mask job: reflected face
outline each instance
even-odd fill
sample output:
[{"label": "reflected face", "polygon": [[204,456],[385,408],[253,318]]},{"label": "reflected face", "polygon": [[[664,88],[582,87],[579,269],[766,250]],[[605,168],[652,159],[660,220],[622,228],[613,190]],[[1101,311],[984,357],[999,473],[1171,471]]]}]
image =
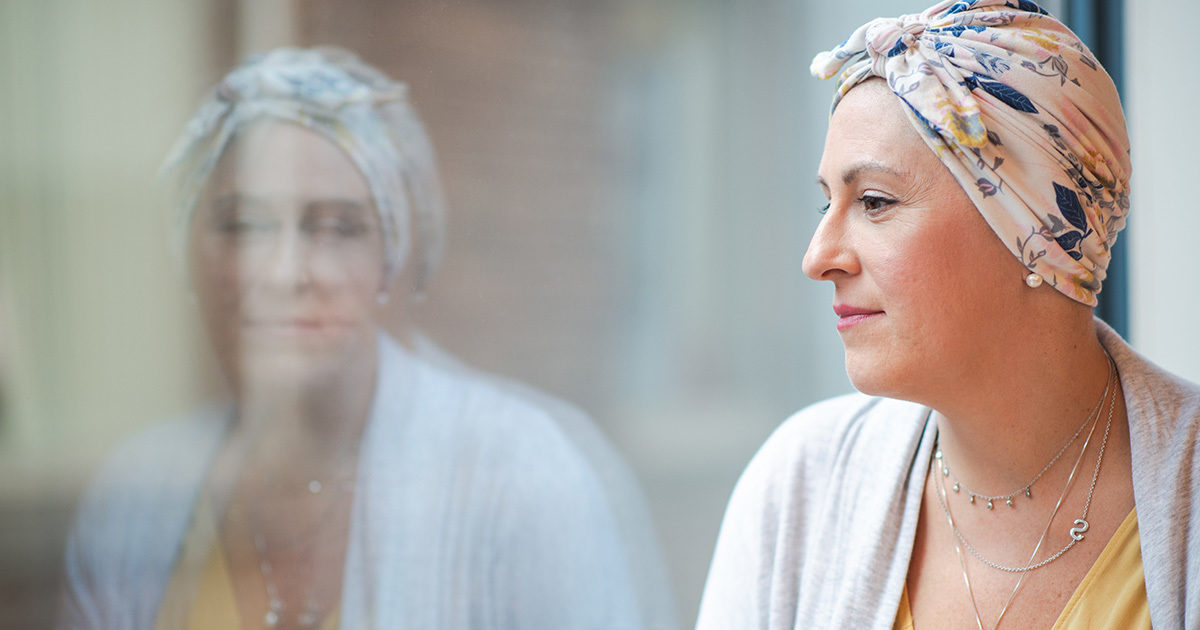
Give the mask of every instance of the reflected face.
[{"label": "reflected face", "polygon": [[349,363],[372,355],[376,298],[384,283],[384,245],[381,227],[366,180],[347,155],[325,137],[296,125],[274,121],[258,123],[244,131],[225,151],[193,215],[189,238],[189,264],[200,310],[219,359],[235,385],[262,384],[295,385],[330,376]]},{"label": "reflected face", "polygon": [[980,364],[980,346],[1003,331],[1022,299],[1024,267],[1006,250],[951,174],[908,122],[900,102],[880,79],[854,87],[837,106],[829,127],[817,181],[831,202],[814,235],[802,265],[808,277],[835,284],[834,310],[845,349],[847,372],[856,388],[865,393],[920,400],[943,388],[956,386]]}]

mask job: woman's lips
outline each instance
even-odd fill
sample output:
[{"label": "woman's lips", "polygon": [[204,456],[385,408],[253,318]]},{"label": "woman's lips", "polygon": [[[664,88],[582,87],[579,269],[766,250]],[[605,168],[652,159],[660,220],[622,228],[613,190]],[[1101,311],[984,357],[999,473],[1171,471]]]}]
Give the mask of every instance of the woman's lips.
[{"label": "woman's lips", "polygon": [[865,321],[884,315],[884,311],[847,305],[835,304],[833,308],[839,319],[837,323],[837,328],[839,332],[843,332]]},{"label": "woman's lips", "polygon": [[339,333],[350,327],[341,322],[310,319],[264,319],[246,321],[244,327],[249,330],[255,332],[286,336],[326,336]]}]

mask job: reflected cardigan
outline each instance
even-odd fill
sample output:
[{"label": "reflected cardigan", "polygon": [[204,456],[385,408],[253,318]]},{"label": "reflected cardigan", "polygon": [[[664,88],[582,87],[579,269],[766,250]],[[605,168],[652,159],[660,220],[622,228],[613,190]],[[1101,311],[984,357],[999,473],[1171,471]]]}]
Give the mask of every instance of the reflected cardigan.
[{"label": "reflected cardigan", "polygon": [[[551,415],[526,397],[472,374],[414,356],[381,334],[378,385],[361,447],[344,570],[340,615],[342,627],[358,629],[590,629],[659,627],[645,611],[670,602],[639,602],[625,545],[614,522],[614,509],[595,471]],[[214,409],[155,427],[124,444],[85,494],[66,548],[66,573],[60,628],[152,629],[210,462],[223,437],[229,409]]]},{"label": "reflected cardigan", "polygon": [[[697,629],[892,628],[906,579],[936,427],[926,407],[907,402],[853,394],[821,402],[799,412],[776,430],[749,464],[733,492],[720,531],[700,609]],[[1096,319],[1097,334],[1117,365],[1129,418],[1134,491],[1150,614],[1155,629],[1200,627],[1200,387],[1169,374],[1134,352],[1110,327]]]}]

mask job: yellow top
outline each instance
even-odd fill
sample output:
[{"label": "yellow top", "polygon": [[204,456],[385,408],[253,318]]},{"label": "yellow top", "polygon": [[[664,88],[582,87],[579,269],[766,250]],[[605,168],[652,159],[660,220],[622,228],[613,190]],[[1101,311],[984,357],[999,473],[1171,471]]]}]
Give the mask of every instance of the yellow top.
[{"label": "yellow top", "polygon": [[[156,624],[156,630],[229,630],[247,627],[261,627],[262,623],[244,624],[239,616],[238,605],[225,552],[218,539],[215,520],[207,497],[202,497],[197,506],[189,531],[185,537],[181,556],[174,569],[158,613]],[[338,630],[339,614],[336,608],[320,625],[320,630]]]},{"label": "yellow top", "polygon": [[[1140,539],[1135,508],[1130,513],[1112,537],[1075,591],[1051,630],[1131,630],[1151,628],[1140,547]],[[914,626],[906,586],[903,592],[892,630],[913,630]]]}]

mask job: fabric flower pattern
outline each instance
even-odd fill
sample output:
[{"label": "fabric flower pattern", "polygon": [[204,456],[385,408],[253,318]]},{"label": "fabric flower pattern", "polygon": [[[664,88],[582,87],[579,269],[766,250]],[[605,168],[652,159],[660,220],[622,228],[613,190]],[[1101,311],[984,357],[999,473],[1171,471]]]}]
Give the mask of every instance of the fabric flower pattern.
[{"label": "fabric flower pattern", "polygon": [[1065,26],[1028,0],[946,0],[919,14],[873,20],[857,29],[841,46],[815,56],[810,70],[819,78],[839,77],[833,108],[850,88],[872,77],[881,77],[904,103],[911,122],[957,180],[1011,252],[1058,291],[1084,304],[1095,305],[1117,235],[1124,225],[1129,206],[1129,144],[1116,87],[1083,43]]}]

